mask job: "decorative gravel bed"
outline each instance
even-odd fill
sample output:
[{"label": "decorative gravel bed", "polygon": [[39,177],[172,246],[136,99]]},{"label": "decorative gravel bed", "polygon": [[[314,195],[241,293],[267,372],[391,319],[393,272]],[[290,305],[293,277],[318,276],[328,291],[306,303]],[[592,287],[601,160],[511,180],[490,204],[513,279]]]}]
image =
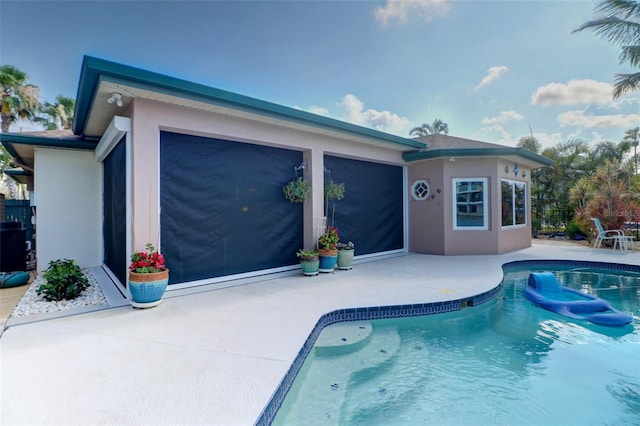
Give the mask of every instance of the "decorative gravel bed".
[{"label": "decorative gravel bed", "polygon": [[37,289],[44,283],[44,279],[40,275],[34,280],[12,312],[9,318],[25,317],[31,315],[54,312],[99,305],[108,305],[108,301],[96,279],[89,269],[84,268],[83,271],[89,282],[90,286],[81,293],[80,297],[72,300],[52,301],[48,301],[37,294]]}]

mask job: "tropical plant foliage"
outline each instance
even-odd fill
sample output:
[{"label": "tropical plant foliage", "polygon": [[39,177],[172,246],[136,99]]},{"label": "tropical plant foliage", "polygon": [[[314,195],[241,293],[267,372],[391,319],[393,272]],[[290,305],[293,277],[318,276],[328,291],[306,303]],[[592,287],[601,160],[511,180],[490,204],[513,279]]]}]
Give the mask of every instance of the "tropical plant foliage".
[{"label": "tropical plant foliage", "polygon": [[603,141],[592,146],[579,139],[571,140],[543,150],[540,154],[555,161],[552,167],[532,171],[532,223],[534,231],[549,227],[553,230],[570,229],[572,234],[581,233],[589,235],[592,229],[591,217],[598,217],[606,229],[621,229],[626,222],[638,222],[640,209],[640,181],[635,172],[636,153],[630,154],[635,145],[626,137],[619,142]]},{"label": "tropical plant foliage", "polygon": [[39,98],[39,88],[32,84],[27,84],[28,75],[14,66],[10,65],[2,65],[0,68],[0,98],[1,120],[1,127],[2,133],[7,133],[11,124],[19,119],[33,119],[38,111],[40,105]]},{"label": "tropical plant foliage", "polygon": [[[595,31],[597,35],[616,46],[620,47],[619,59],[621,64],[627,63],[632,67],[637,69],[640,65],[640,2],[628,0],[601,0],[594,9],[598,17],[581,25],[574,32],[582,31],[586,29]],[[614,78],[614,89],[612,93],[614,100],[626,93],[636,91],[640,88],[640,72],[616,74]]]},{"label": "tropical plant foliage", "polygon": [[47,130],[66,129],[71,129],[74,117],[75,101],[73,98],[66,97],[62,95],[58,95],[54,104],[47,102],[38,109],[43,114],[33,119],[34,121],[42,124]]},{"label": "tropical plant foliage", "polygon": [[412,128],[409,132],[411,136],[425,136],[435,134],[448,134],[449,132],[448,124],[438,118],[433,121],[433,124],[424,123],[419,126]]},{"label": "tropical plant foliage", "polygon": [[[56,101],[52,104],[46,101],[43,106],[40,102],[40,92],[37,86],[28,82],[29,77],[25,72],[12,65],[0,65],[0,129],[2,133],[9,133],[11,125],[19,120],[26,120],[41,124],[48,130],[61,129],[70,129],[73,123],[75,104],[75,99],[60,95],[56,97]],[[0,175],[5,169],[16,166],[13,159],[4,147],[0,144]]]}]

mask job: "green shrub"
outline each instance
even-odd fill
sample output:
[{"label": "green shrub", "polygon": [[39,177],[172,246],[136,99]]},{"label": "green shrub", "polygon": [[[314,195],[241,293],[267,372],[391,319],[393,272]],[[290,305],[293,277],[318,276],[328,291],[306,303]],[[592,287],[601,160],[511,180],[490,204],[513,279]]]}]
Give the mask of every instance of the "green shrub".
[{"label": "green shrub", "polygon": [[72,260],[64,259],[60,260],[51,261],[43,276],[46,282],[37,289],[37,294],[50,301],[59,301],[65,299],[69,300],[77,298],[89,285],[88,280],[78,265]]},{"label": "green shrub", "polygon": [[577,235],[578,236],[586,236],[578,222],[574,220],[572,220],[567,223],[565,231],[566,232],[566,236],[570,239],[575,239]]}]

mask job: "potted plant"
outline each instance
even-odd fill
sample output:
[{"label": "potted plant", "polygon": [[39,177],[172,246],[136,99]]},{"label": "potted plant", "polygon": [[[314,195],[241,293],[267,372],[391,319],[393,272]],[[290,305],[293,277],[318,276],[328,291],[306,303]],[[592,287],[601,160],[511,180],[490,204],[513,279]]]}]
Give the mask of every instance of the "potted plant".
[{"label": "potted plant", "polygon": [[165,260],[163,255],[157,252],[152,244],[148,243],[146,245],[147,252],[136,252],[131,255],[131,264],[129,268],[129,288],[132,300],[131,303],[133,307],[140,308],[147,308],[156,306],[161,303],[162,298],[167,286],[169,277],[169,271],[165,264]]},{"label": "potted plant", "polygon": [[349,241],[347,244],[339,243],[338,246],[337,269],[342,270],[347,270],[352,269],[353,259],[354,258],[355,246],[353,242]]},{"label": "potted plant", "polygon": [[329,226],[327,231],[318,238],[318,251],[320,259],[319,272],[333,272],[337,261],[338,253],[339,234],[337,227]]},{"label": "potted plant", "polygon": [[297,178],[287,183],[283,188],[283,192],[286,199],[293,203],[303,203],[307,198],[311,192],[311,186],[310,182],[302,177],[297,177]]},{"label": "potted plant", "polygon": [[313,249],[300,249],[296,254],[300,259],[300,264],[303,270],[303,274],[309,276],[318,275],[319,271],[319,255],[317,250]]},{"label": "potted plant", "polygon": [[[329,180],[325,187],[324,193],[325,199],[325,216],[328,220],[329,204],[331,200],[341,200],[344,198],[345,186],[344,182],[339,184],[334,182],[333,180]],[[335,212],[335,201],[333,204],[332,212],[331,225],[334,226]]]}]

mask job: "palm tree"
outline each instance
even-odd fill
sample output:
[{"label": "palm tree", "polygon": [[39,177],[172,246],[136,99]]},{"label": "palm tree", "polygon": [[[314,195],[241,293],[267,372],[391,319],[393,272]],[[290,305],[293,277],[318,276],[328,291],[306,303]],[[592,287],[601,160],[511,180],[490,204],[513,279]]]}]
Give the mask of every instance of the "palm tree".
[{"label": "palm tree", "polygon": [[[619,57],[621,64],[627,62],[633,67],[638,67],[640,63],[640,3],[630,0],[601,0],[595,9],[596,13],[602,13],[603,17],[585,23],[572,32],[577,32],[587,29],[595,31],[597,35],[615,45],[619,46],[621,50]],[[616,99],[622,95],[640,89],[640,72],[625,74],[616,74],[614,80],[613,98]]]},{"label": "palm tree", "polygon": [[631,147],[631,143],[624,140],[618,143],[610,141],[602,141],[597,143],[593,151],[594,155],[598,160],[600,164],[607,160],[612,161],[622,161],[627,151],[629,151]]},{"label": "palm tree", "polygon": [[634,152],[633,158],[634,170],[634,175],[637,174],[638,169],[637,160],[638,160],[637,155],[637,148],[639,143],[640,133],[640,127],[636,127],[626,131],[623,140],[628,142],[632,145]]},{"label": "palm tree", "polygon": [[66,97],[62,95],[58,95],[54,104],[47,102],[40,108],[40,112],[44,113],[45,117],[36,117],[34,121],[42,123],[48,130],[61,129],[71,129],[74,116],[75,100],[72,98]]},{"label": "palm tree", "polygon": [[440,119],[435,119],[432,124],[423,123],[423,124],[410,130],[410,136],[425,136],[435,134],[449,134],[448,124],[444,122]]},{"label": "palm tree", "polygon": [[2,133],[7,133],[11,123],[15,122],[18,118],[23,119],[30,119],[34,117],[39,107],[39,88],[31,84],[27,84],[28,75],[12,65],[4,65],[0,67],[0,97],[1,119],[1,129]]},{"label": "palm tree", "polygon": [[520,138],[517,144],[518,147],[523,148],[531,152],[535,153],[539,153],[541,150],[541,145],[539,141],[533,136],[525,136]]},{"label": "palm tree", "polygon": [[534,214],[544,219],[545,223],[556,225],[569,222],[574,215],[574,204],[570,198],[570,189],[579,178],[585,175],[584,165],[585,156],[588,151],[588,145],[584,140],[574,139],[556,145],[542,151],[541,155],[554,161],[553,167],[541,169],[532,174],[533,191],[532,191]]}]

